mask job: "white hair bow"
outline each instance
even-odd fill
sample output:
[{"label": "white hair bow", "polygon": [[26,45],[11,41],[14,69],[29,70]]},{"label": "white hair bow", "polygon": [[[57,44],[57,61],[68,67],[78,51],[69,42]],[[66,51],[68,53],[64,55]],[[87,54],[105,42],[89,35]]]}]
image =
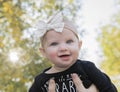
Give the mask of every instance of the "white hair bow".
[{"label": "white hair bow", "polygon": [[55,29],[53,30],[57,32],[62,32],[64,27],[63,17],[61,12],[57,14],[58,15],[53,16],[49,23],[46,23],[42,21],[39,21],[35,26],[36,31],[35,34],[39,37],[45,36],[44,35],[45,33],[51,29]]}]

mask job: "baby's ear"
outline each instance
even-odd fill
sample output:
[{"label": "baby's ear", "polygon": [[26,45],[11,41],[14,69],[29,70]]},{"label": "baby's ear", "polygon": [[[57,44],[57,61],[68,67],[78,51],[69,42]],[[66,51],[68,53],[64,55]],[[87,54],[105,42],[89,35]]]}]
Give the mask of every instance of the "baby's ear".
[{"label": "baby's ear", "polygon": [[80,40],[79,43],[79,48],[81,49],[82,44],[82,40]]},{"label": "baby's ear", "polygon": [[40,51],[43,57],[46,57],[45,50],[44,48],[39,48]]}]

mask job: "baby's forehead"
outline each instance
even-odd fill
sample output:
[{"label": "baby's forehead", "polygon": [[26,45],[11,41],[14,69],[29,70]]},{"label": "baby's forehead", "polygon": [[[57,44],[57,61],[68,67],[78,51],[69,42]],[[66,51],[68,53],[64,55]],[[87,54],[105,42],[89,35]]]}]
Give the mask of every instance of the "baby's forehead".
[{"label": "baby's forehead", "polygon": [[57,32],[53,30],[55,29],[52,29],[48,31],[47,32],[44,36],[45,37],[42,37],[41,41],[41,45],[43,48],[45,44],[48,43],[59,41],[73,40],[76,39],[77,40],[78,38],[78,42],[80,40],[78,35],[69,29],[64,27],[63,31],[61,32]]},{"label": "baby's forehead", "polygon": [[72,31],[70,29],[64,28],[62,32],[57,32],[51,29],[51,30],[46,33],[45,38],[49,40],[50,39],[56,39],[69,38],[67,37],[72,38],[76,37],[76,34]]}]

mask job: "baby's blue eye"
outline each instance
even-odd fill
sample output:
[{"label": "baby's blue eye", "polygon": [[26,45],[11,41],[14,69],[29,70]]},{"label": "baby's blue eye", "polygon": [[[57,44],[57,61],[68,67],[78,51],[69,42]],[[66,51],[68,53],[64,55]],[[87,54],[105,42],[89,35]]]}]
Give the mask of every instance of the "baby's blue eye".
[{"label": "baby's blue eye", "polygon": [[73,40],[68,40],[67,42],[68,44],[73,43]]},{"label": "baby's blue eye", "polygon": [[49,45],[51,46],[55,46],[59,43],[56,42],[54,42]]}]

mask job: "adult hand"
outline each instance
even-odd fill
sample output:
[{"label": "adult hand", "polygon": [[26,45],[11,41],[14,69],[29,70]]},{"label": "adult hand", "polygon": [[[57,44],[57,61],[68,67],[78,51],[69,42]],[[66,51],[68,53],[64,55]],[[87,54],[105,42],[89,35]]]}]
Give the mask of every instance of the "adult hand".
[{"label": "adult hand", "polygon": [[48,86],[49,84],[48,88],[48,92],[55,92],[55,85],[56,87],[55,82],[53,78],[49,80],[49,82]]},{"label": "adult hand", "polygon": [[99,92],[94,84],[93,84],[88,88],[87,89],[83,86],[82,82],[78,76],[78,75],[74,73],[74,74],[71,75],[74,83],[76,87],[77,91],[78,92]]},{"label": "adult hand", "polygon": [[[73,74],[71,75],[74,83],[76,87],[77,92],[99,92],[94,84],[93,84],[88,88],[87,89],[83,86],[82,82],[78,76],[77,74]],[[50,79],[49,83],[48,92],[55,92],[55,83],[54,79]]]}]

